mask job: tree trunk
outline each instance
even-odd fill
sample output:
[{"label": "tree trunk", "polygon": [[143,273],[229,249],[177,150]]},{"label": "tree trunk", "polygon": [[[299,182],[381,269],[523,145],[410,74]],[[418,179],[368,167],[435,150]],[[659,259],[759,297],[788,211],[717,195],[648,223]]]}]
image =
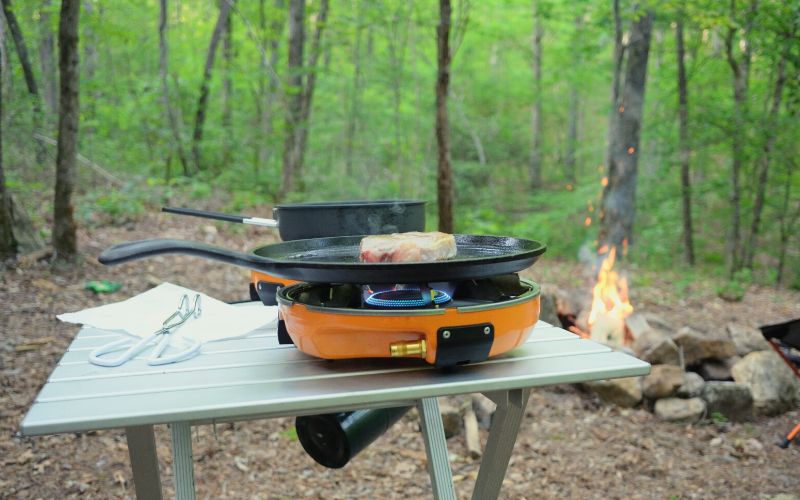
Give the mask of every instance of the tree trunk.
[{"label": "tree trunk", "polygon": [[167,36],[168,22],[168,0],[160,0],[159,41],[159,69],[162,87],[162,102],[166,116],[172,135],[177,154],[185,176],[189,176],[189,167],[184,149],[180,131],[179,119],[175,110],[172,106],[169,94],[168,73],[168,40]]},{"label": "tree trunk", "polygon": [[646,75],[653,15],[649,11],[642,14],[632,23],[625,67],[625,78],[618,110],[617,127],[611,139],[608,155],[611,161],[607,166],[607,182],[603,190],[599,241],[603,244],[624,248],[628,244],[633,243],[633,227],[635,212],[637,169],[639,154],[639,145],[646,81]]},{"label": "tree trunk", "polygon": [[[745,151],[746,135],[745,127],[748,109],[749,78],[751,58],[751,51],[748,38],[750,34],[758,4],[757,0],[752,0],[746,16],[744,32],[740,41],[742,48],[742,58],[738,61],[733,52],[734,48],[734,37],[737,27],[730,27],[727,32],[725,40],[726,59],[732,71],[734,106],[732,121],[733,129],[731,136],[732,157],[731,170],[731,189],[729,197],[731,208],[731,216],[729,234],[727,240],[726,257],[730,277],[742,267],[741,228],[741,191],[740,180]],[[734,0],[731,1],[731,15],[734,19],[736,15],[736,5]]]},{"label": "tree trunk", "polygon": [[297,106],[297,114],[293,126],[287,127],[287,142],[291,138],[291,143],[285,142],[284,157],[284,170],[283,183],[279,196],[280,200],[294,189],[295,181],[302,189],[303,164],[308,135],[308,131],[316,79],[316,70],[321,48],[321,38],[326,24],[329,4],[327,0],[321,0],[314,33],[311,44],[308,67],[308,75],[304,85],[301,73],[303,54],[303,20],[304,0],[293,0],[292,3],[303,4],[296,6],[290,5],[290,24],[289,71],[291,76],[293,66],[297,74],[297,80],[290,76],[293,87],[296,83],[298,91],[297,102],[290,98],[289,120],[293,120],[295,106]]},{"label": "tree trunk", "polygon": [[541,82],[542,78],[542,47],[541,40],[544,32],[540,4],[540,0],[533,0],[534,6],[534,31],[532,42],[533,58],[532,62],[534,77],[534,102],[532,110],[532,143],[529,169],[530,185],[533,190],[542,187],[542,149],[543,139],[542,90]]},{"label": "tree trunk", "polygon": [[329,5],[328,0],[321,0],[319,11],[317,15],[315,30],[310,49],[308,68],[309,73],[306,78],[304,89],[302,94],[303,98],[301,109],[301,125],[299,132],[298,150],[296,154],[298,161],[295,170],[298,179],[302,182],[303,174],[304,158],[310,125],[310,115],[312,107],[317,71],[317,65],[321,50],[321,43],[323,31],[326,25]]},{"label": "tree trunk", "polygon": [[[3,148],[2,143],[3,135],[2,131],[3,117],[3,96],[2,89],[0,89],[0,260],[5,260],[16,256],[18,251],[18,243],[14,235],[13,226],[11,197],[10,192],[7,191],[3,165]],[[2,81],[4,67],[0,64],[0,81]]]},{"label": "tree trunk", "polygon": [[607,146],[606,158],[605,165],[611,165],[612,161],[611,153],[612,153],[611,145],[613,140],[616,136],[622,111],[620,99],[620,90],[622,86],[622,75],[625,52],[625,46],[623,43],[623,33],[620,9],[619,0],[613,0],[614,36],[614,42],[613,61],[614,65],[611,92],[611,107],[609,117],[609,123],[606,142]]},{"label": "tree trunk", "polygon": [[437,199],[438,203],[439,232],[453,233],[454,223],[453,217],[454,189],[449,147],[449,128],[447,106],[447,101],[449,89],[451,54],[449,40],[452,14],[450,0],[439,0],[440,12],[440,22],[437,28],[437,71],[436,94],[436,122],[435,127],[438,151]]},{"label": "tree trunk", "polygon": [[[22,67],[27,89],[32,99],[32,108],[33,134],[42,133],[42,113],[40,96],[22,32],[20,28],[13,10],[11,0],[2,0],[2,5],[7,24],[15,45],[17,54]],[[34,139],[36,158],[37,163],[42,167],[47,161],[44,145]]]},{"label": "tree trunk", "polygon": [[771,157],[776,140],[778,136],[777,125],[785,80],[785,71],[789,48],[787,46],[782,52],[778,65],[771,105],[764,130],[766,136],[763,147],[762,154],[758,160],[756,190],[750,231],[744,249],[743,265],[748,268],[752,268],[754,256],[758,245],[758,239],[766,192]]},{"label": "tree trunk", "polygon": [[74,260],[77,254],[76,224],[73,215],[74,209],[71,199],[74,187],[75,168],[77,149],[79,118],[79,57],[78,40],[79,36],[78,25],[80,10],[80,0],[62,0],[59,28],[59,60],[60,82],[59,124],[56,165],[56,178],[54,202],[54,217],[52,239],[56,260],[67,261]]},{"label": "tree trunk", "polygon": [[690,153],[688,121],[689,114],[688,109],[688,95],[685,64],[685,56],[683,22],[682,12],[677,20],[675,33],[676,39],[678,100],[679,138],[680,171],[682,204],[683,236],[684,249],[686,262],[692,267],[695,263],[693,236],[693,228],[691,202]]},{"label": "tree trunk", "polygon": [[[395,168],[403,168],[403,143],[401,121],[402,87],[404,79],[403,73],[408,35],[404,5],[402,1],[394,13],[389,30],[387,30],[389,59],[392,70],[391,77],[393,100],[393,111],[395,162]],[[401,32],[401,24],[406,27]]]},{"label": "tree trunk", "polygon": [[777,269],[776,284],[779,286],[783,284],[787,249],[790,238],[794,235],[794,225],[800,216],[800,201],[797,202],[796,207],[793,214],[789,214],[791,194],[793,171],[796,167],[793,161],[787,167],[788,169],[784,186],[784,194],[781,209],[779,216],[779,239],[780,243],[779,250],[779,257]]},{"label": "tree trunk", "polygon": [[39,50],[41,74],[44,99],[49,110],[54,115],[58,112],[57,108],[58,104],[56,67],[54,57],[54,41],[53,32],[50,25],[50,16],[51,0],[43,0],[41,4],[39,24],[40,32]]},{"label": "tree trunk", "polygon": [[[223,144],[223,157],[222,166],[230,165],[233,146],[232,110],[233,88],[232,78],[233,52],[233,32],[232,17],[228,15],[225,25],[223,35],[223,60],[224,64],[223,73],[222,115],[221,120],[224,135]],[[220,0],[221,3],[227,3],[228,0]]]},{"label": "tree trunk", "polygon": [[282,182],[278,197],[282,201],[294,188],[298,158],[298,131],[301,125],[301,116],[303,100],[303,81],[302,77],[304,38],[304,22],[305,0],[290,0],[289,6],[288,47],[287,79],[288,89],[288,107],[286,115],[286,127],[284,144]]},{"label": "tree trunk", "polygon": [[566,144],[565,163],[565,176],[568,182],[574,185],[577,180],[576,153],[578,138],[579,100],[579,94],[576,82],[572,82],[570,90],[568,116],[568,128]]},{"label": "tree trunk", "polygon": [[352,90],[350,104],[350,111],[348,116],[345,140],[345,159],[346,175],[349,177],[353,175],[353,151],[358,122],[360,98],[361,76],[361,53],[362,31],[362,14],[363,8],[361,2],[357,0],[355,17],[356,27],[355,40],[353,52],[353,63]]},{"label": "tree trunk", "polygon": [[[259,96],[260,100],[258,121],[261,134],[260,140],[257,141],[257,165],[256,172],[267,163],[271,154],[270,141],[272,135],[273,125],[272,110],[278,83],[276,69],[279,59],[279,44],[284,21],[277,19],[271,24],[269,39],[270,58],[267,62],[266,51],[260,51],[260,62],[261,72],[259,76]],[[263,44],[267,46],[266,23],[266,14],[264,8],[264,0],[260,0],[259,23],[261,31],[264,35]],[[283,0],[276,0],[274,4],[276,10],[281,10],[283,6]]]},{"label": "tree trunk", "polygon": [[231,4],[234,0],[220,2],[219,15],[210,41],[205,63],[204,70],[197,106],[194,128],[192,147],[192,158],[196,172],[202,170],[202,166],[200,148],[200,144],[202,140],[209,90],[209,84],[211,77],[217,49],[224,27],[226,26]]},{"label": "tree trunk", "polygon": [[[565,159],[564,163],[566,180],[571,184],[576,184],[577,180],[577,166],[576,153],[578,141],[578,127],[580,107],[580,95],[578,85],[578,75],[572,74],[569,82],[570,88],[568,114],[568,127],[566,145]],[[573,43],[576,48],[573,65],[576,70],[583,65],[581,50],[582,14],[577,14],[574,19],[574,34]]]}]

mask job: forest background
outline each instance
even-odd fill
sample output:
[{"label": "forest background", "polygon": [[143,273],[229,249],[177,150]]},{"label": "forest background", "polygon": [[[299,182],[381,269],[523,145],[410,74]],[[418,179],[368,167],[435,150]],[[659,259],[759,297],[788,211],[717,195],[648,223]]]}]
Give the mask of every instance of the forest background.
[{"label": "forest background", "polygon": [[[629,257],[631,264],[680,274],[685,281],[705,276],[718,281],[720,293],[736,298],[750,282],[800,288],[800,254],[796,229],[800,213],[800,178],[797,174],[800,96],[800,2],[686,0],[648,3],[464,0],[453,2],[449,28],[448,134],[454,194],[454,229],[458,232],[507,234],[546,241],[550,256],[572,259],[596,245],[609,184],[615,185],[609,144],[614,142],[614,117],[626,76],[625,62],[646,34],[644,100],[634,168],[623,173],[634,185],[635,215]],[[266,216],[275,202],[350,199],[417,198],[428,200],[429,228],[437,227],[437,102],[437,62],[441,71],[442,2],[374,0],[138,1],[80,1],[79,50],[80,111],[74,203],[78,226],[118,224],[168,203]],[[51,239],[59,111],[59,2],[3,0],[4,13],[0,28],[3,162],[7,189],[42,240]],[[301,128],[305,136],[287,147],[288,138]],[[20,39],[25,42],[28,69],[20,56]]]}]

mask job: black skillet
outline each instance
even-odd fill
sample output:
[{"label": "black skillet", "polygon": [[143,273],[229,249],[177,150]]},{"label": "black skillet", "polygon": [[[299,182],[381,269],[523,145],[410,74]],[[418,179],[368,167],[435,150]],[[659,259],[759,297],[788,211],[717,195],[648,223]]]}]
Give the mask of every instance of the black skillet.
[{"label": "black skillet", "polygon": [[280,277],[300,281],[330,283],[417,283],[476,279],[517,272],[531,266],[546,249],[545,245],[537,241],[508,237],[465,235],[456,235],[457,257],[443,261],[416,263],[359,263],[359,246],[362,236],[351,236],[295,240],[260,247],[252,253],[239,252],[198,242],[167,239],[144,240],[120,244],[105,250],[99,257],[100,262],[109,266],[161,254],[188,254],[249,268]]}]

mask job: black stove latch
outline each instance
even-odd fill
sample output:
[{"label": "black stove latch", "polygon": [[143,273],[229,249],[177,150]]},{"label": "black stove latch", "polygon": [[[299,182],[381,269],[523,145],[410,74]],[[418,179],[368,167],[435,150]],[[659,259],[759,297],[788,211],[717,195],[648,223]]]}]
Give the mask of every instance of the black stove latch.
[{"label": "black stove latch", "polygon": [[435,366],[443,368],[483,361],[487,359],[494,339],[494,326],[490,323],[452,327],[443,327],[438,329]]},{"label": "black stove latch", "polygon": [[289,344],[293,345],[294,343],[291,338],[286,327],[284,320],[281,319],[278,321],[277,336],[279,344]]}]

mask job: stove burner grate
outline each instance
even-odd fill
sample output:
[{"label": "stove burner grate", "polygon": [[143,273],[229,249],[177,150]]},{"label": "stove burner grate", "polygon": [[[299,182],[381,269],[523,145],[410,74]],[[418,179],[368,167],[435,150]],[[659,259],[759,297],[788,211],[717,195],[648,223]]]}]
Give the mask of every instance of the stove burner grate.
[{"label": "stove burner grate", "polygon": [[452,300],[452,296],[443,290],[429,289],[424,291],[420,289],[394,289],[375,292],[367,295],[364,301],[369,306],[385,308],[413,308],[424,307],[432,304],[439,305],[446,303]]}]

